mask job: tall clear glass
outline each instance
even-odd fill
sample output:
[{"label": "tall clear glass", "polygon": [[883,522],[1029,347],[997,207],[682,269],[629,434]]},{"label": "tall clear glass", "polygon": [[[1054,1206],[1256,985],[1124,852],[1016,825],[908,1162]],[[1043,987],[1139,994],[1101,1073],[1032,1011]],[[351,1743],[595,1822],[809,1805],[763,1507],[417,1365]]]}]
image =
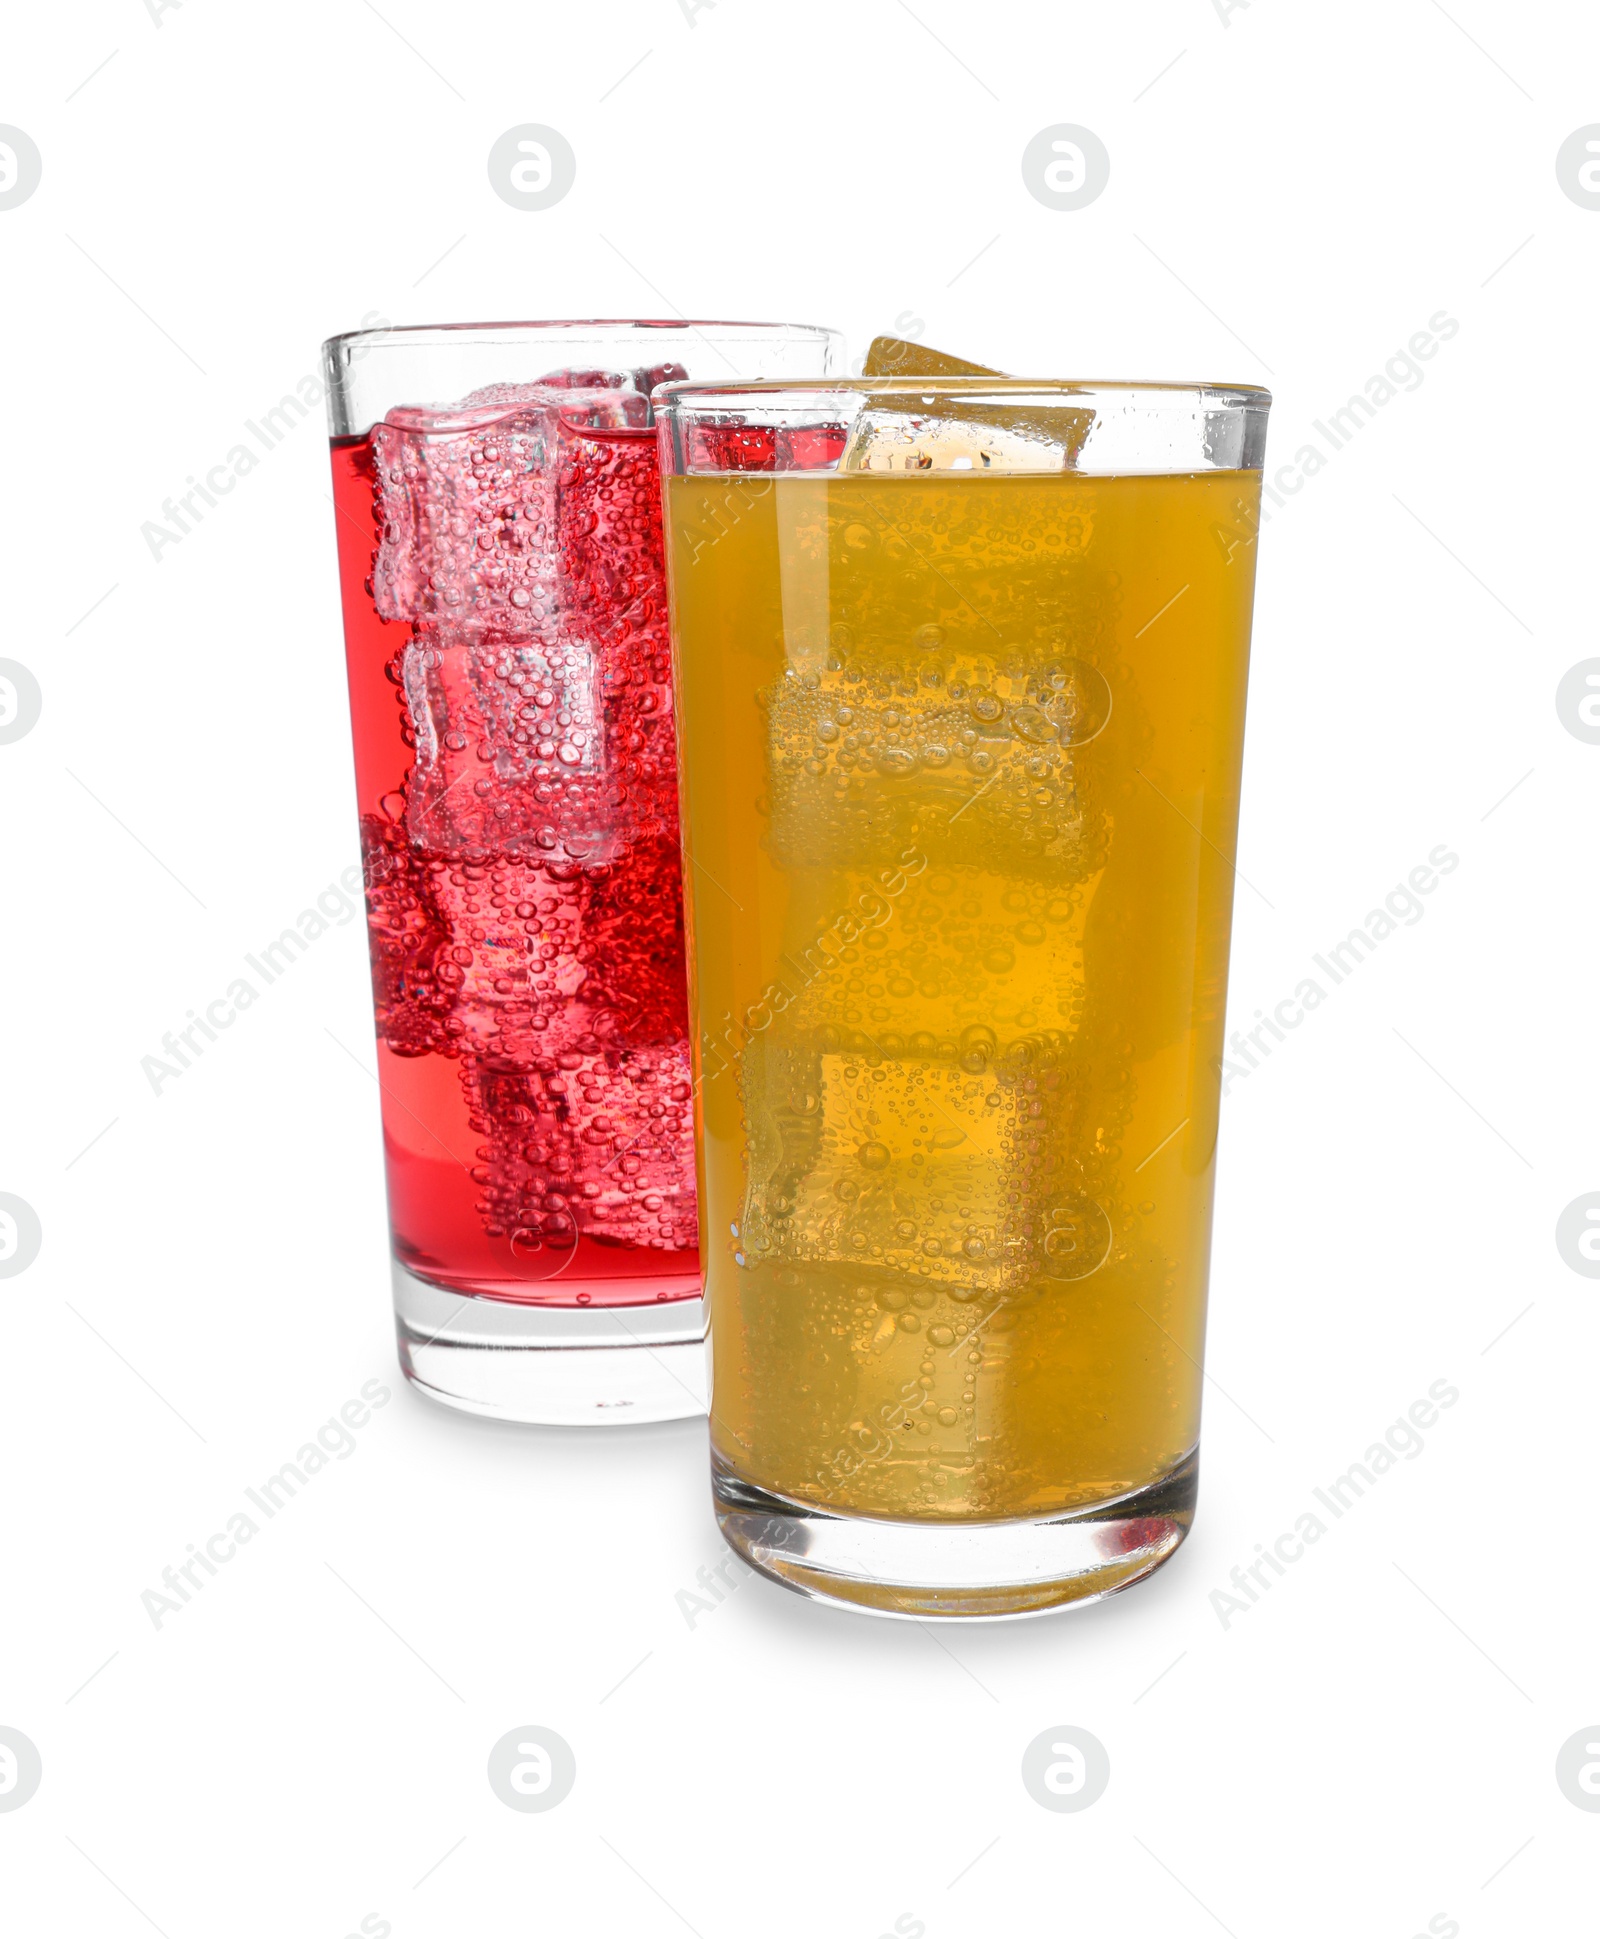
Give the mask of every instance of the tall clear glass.
[{"label": "tall clear glass", "polygon": [[703,1410],[705,1331],[693,1167],[692,1075],[686,1027],[673,708],[662,570],[659,478],[650,391],[663,380],[693,376],[823,377],[839,366],[839,339],[804,326],[634,321],[460,326],[353,333],[325,345],[336,517],[372,961],[400,1359],[407,1377],[435,1398],[477,1413],[528,1421],[609,1422],[671,1418]]},{"label": "tall clear glass", "polygon": [[1266,392],[1228,387],[907,376],[819,385],[668,386],[658,395],[688,887],[691,1001],[702,1129],[700,1188],[713,1350],[711,1413],[715,1503],[725,1538],[756,1567],[805,1594],[909,1617],[1030,1614],[1121,1589],[1160,1566],[1186,1535],[1194,1504],[1219,1085]]}]

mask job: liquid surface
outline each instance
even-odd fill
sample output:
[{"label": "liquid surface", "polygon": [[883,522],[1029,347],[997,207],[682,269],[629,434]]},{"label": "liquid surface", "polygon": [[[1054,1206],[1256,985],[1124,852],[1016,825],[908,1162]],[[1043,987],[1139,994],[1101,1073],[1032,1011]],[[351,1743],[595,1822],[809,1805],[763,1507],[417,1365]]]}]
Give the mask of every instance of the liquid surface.
[{"label": "liquid surface", "polygon": [[645,398],[617,374],[572,372],[544,386],[496,387],[447,410],[396,411],[367,438],[336,442],[333,461],[393,1237],[398,1258],[425,1278],[454,1290],[550,1304],[638,1304],[699,1294],[671,683],[662,575],[659,476]]},{"label": "liquid surface", "polygon": [[701,1189],[714,1343],[713,1443],[736,1474],[775,1493],[872,1516],[988,1519],[1042,1514],[1139,1489],[1179,1461],[1197,1441],[1218,1090],[1254,547],[1238,542],[1260,474],[1142,477],[945,475],[684,475],[666,483],[703,1145]]}]

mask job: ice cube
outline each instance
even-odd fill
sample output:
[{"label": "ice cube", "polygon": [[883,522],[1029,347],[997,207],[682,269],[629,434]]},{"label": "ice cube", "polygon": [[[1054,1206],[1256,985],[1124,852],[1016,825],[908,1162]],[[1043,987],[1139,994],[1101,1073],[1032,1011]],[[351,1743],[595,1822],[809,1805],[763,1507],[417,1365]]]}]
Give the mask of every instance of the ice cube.
[{"label": "ice cube", "polygon": [[419,915],[397,934],[412,947],[396,958],[415,991],[432,991],[422,1011],[434,1029],[430,1048],[446,1043],[499,1071],[529,1071],[553,1056],[570,1052],[619,1055],[687,1041],[687,1020],[678,847],[675,834],[661,833],[632,842],[617,865],[587,867],[502,856],[476,862],[420,856],[404,845]]},{"label": "ice cube", "polygon": [[1057,473],[1071,469],[1094,421],[1093,409],[1054,404],[1041,396],[1020,396],[1013,405],[998,393],[969,402],[930,394],[924,403],[911,393],[869,393],[858,412],[839,464],[841,472],[900,473],[933,471],[1031,473]]},{"label": "ice cube", "polygon": [[[502,383],[483,387],[446,411],[446,420],[459,415],[478,424],[484,411],[513,414],[527,406],[552,405],[561,416],[577,423],[619,429],[638,428],[648,420],[648,404],[633,392],[630,374],[598,371],[590,373],[557,373],[561,377],[592,376],[596,382],[564,384],[542,379],[533,384]],[[386,421],[393,422],[408,415],[404,407],[398,412],[392,411]],[[558,393],[553,397],[544,397],[546,389]]]},{"label": "ice cube", "polygon": [[561,425],[556,535],[562,578],[559,591],[563,610],[602,628],[609,639],[635,631],[652,632],[666,650],[666,607],[663,563],[661,485],[654,434],[627,431],[585,435],[569,421]]},{"label": "ice cube", "polygon": [[[362,821],[378,1033],[398,1055],[444,1052],[495,1074],[529,1073],[563,1054],[615,1055],[686,1039],[686,1007],[681,952],[668,961],[640,960],[634,923],[647,888],[618,883],[630,874],[500,858],[480,863],[430,856],[415,849],[401,824],[370,815]],[[682,928],[674,853],[669,879],[662,881],[661,857],[641,872],[656,881],[657,906],[646,912],[671,937]]]},{"label": "ice cube", "polygon": [[1103,873],[1075,883],[913,859],[894,869],[801,870],[790,873],[787,916],[776,971],[785,1027],[804,1033],[833,1027],[863,1032],[886,1055],[943,1053],[980,1072],[996,1041],[1043,1031],[1072,1039],[1082,1027],[1087,999],[1083,938]]},{"label": "ice cube", "polygon": [[631,432],[647,442],[649,400],[634,390],[501,384],[484,388],[451,407],[411,406],[394,409],[372,431],[381,540],[374,571],[374,600],[383,618],[488,623],[521,636],[536,636],[563,611],[558,533],[558,479],[563,446],[581,431]]},{"label": "ice cube", "polygon": [[446,625],[423,626],[402,654],[402,689],[416,741],[416,758],[408,789],[407,826],[414,844],[438,856],[480,860],[496,855],[591,863],[609,858],[619,838],[617,790],[609,782],[601,677],[596,654],[577,640],[558,637],[537,642],[492,638]]},{"label": "ice cube", "polygon": [[463,1082],[475,1129],[486,1139],[473,1177],[484,1193],[478,1209],[488,1225],[504,1233],[524,1258],[546,1250],[557,1258],[578,1234],[661,1250],[692,1249],[698,1238],[694,1180],[692,1095],[687,1044],[682,1041],[622,1055],[572,1050],[528,1073],[503,1073],[475,1063],[464,1065]]},{"label": "ice cube", "polygon": [[770,1032],[751,1041],[741,1056],[748,1178],[739,1242],[751,1264],[824,1262],[888,1272],[973,1298],[1022,1284],[1031,1267],[1027,1194],[1039,1161],[1026,1095],[1015,1085],[998,1089],[990,1071],[968,1072],[955,1057],[883,1054],[867,1040],[858,1051]]},{"label": "ice cube", "polygon": [[[851,1266],[747,1264],[739,1275],[738,1306],[747,1373],[739,1395],[725,1397],[725,1431],[737,1435],[771,1476],[789,1492],[852,1512],[900,1519],[948,1510],[965,1517],[985,1507],[985,1476],[993,1462],[1014,1482],[1018,1464],[1003,1438],[1016,1418],[1013,1293],[978,1294]],[[782,1421],[781,1439],[765,1429],[772,1420]]]},{"label": "ice cube", "polygon": [[515,857],[592,867],[619,859],[630,844],[664,838],[677,850],[676,758],[667,644],[657,624],[623,614],[607,642],[575,621],[541,642],[486,638],[454,628],[423,626],[400,655],[402,690],[417,748],[406,808],[407,827],[416,845],[447,858]]},{"label": "ice cube", "polygon": [[448,1004],[447,1037],[458,1053],[476,1058],[487,1070],[524,1072],[594,1036],[595,1014],[581,996],[587,975],[582,949],[586,880],[577,869],[563,869],[561,881],[540,865],[510,860],[481,864],[431,859],[428,864],[431,905],[437,911],[448,944],[436,952],[430,975]]},{"label": "ice cube", "polygon": [[660,384],[688,380],[689,373],[682,364],[674,361],[666,361],[649,367],[637,368],[630,373],[633,386],[647,397]]},{"label": "ice cube", "polygon": [[555,389],[598,389],[636,392],[647,398],[656,386],[663,383],[687,380],[688,372],[679,362],[668,361],[647,367],[636,367],[626,371],[605,370],[597,368],[569,368],[547,373],[538,380],[538,385]]},{"label": "ice cube", "polygon": [[[698,1239],[694,1173],[692,1083],[688,1043],[681,1037],[675,1042],[606,1058],[599,1099],[592,1098],[593,1084],[581,1095],[572,1124],[585,1158],[577,1188],[589,1229],[599,1237],[664,1248],[693,1247]],[[587,1074],[600,1075],[598,1061]]]},{"label": "ice cube", "polygon": [[[1060,471],[1074,465],[1095,419],[1093,409],[1058,404],[1042,396],[1015,395],[968,401],[931,392],[924,400],[907,390],[866,397],[839,467],[843,471]],[[873,340],[863,364],[863,375],[933,378],[1003,376],[995,370],[907,340],[881,336]]]},{"label": "ice cube", "polygon": [[593,368],[585,369],[565,368],[544,374],[538,381],[538,387],[566,390],[589,389],[620,390],[634,388],[630,373]]},{"label": "ice cube", "polygon": [[1110,710],[1110,688],[1094,667],[1066,654],[1037,667],[998,663],[988,655],[952,655],[942,664],[875,664],[867,678],[859,669],[788,671],[766,697],[772,850],[784,866],[871,864],[913,848],[925,857],[1049,871],[1062,880],[1082,880],[1100,866],[1106,831],[1086,767],[1075,750],[1102,728]]},{"label": "ice cube", "polygon": [[592,1029],[605,1045],[638,1048],[687,1041],[687,998],[683,943],[681,853],[675,825],[637,831],[612,865],[584,871],[578,957],[586,973],[580,994],[593,1019]]},{"label": "ice cube", "polygon": [[860,1304],[854,1339],[858,1384],[853,1400],[856,1417],[883,1424],[910,1422],[913,1431],[877,1435],[869,1470],[848,1477],[860,1511],[890,1513],[961,1503],[969,1510],[981,1502],[986,1464],[1001,1454],[1002,1439],[1014,1412],[1011,1390],[1014,1319],[1003,1294],[974,1304],[952,1290],[908,1286],[905,1280],[865,1274],[854,1290]]},{"label": "ice cube", "polygon": [[378,814],[363,815],[360,826],[368,915],[368,935],[378,1036],[399,1056],[418,1056],[444,1050],[450,1041],[446,1029],[452,998],[434,979],[435,961],[450,938],[433,893],[430,871],[407,838],[403,823]]},{"label": "ice cube", "polygon": [[394,411],[372,431],[381,537],[374,572],[374,599],[381,616],[392,619],[500,619],[530,632],[553,611],[556,574],[554,454],[558,443],[558,407],[552,393],[536,386],[499,386],[446,410],[411,407]]}]

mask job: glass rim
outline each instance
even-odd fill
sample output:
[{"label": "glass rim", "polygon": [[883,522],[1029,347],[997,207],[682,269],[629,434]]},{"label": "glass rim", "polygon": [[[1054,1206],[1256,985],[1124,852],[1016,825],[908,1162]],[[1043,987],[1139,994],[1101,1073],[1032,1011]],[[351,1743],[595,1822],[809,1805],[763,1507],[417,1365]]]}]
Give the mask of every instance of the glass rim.
[{"label": "glass rim", "polygon": [[813,380],[758,379],[723,382],[708,380],[674,380],[657,387],[658,415],[679,405],[709,404],[746,398],[776,400],[788,396],[808,400],[828,397],[895,396],[930,400],[940,395],[971,400],[990,394],[1012,401],[1029,395],[1064,400],[1135,392],[1138,396],[1192,402],[1203,400],[1208,409],[1271,406],[1273,393],[1261,386],[1186,380],[1074,379],[967,374],[938,376],[825,377]]},{"label": "glass rim", "polygon": [[563,318],[384,326],[335,334],[324,341],[323,350],[330,356],[342,347],[357,345],[372,347],[400,339],[411,344],[446,343],[473,336],[483,339],[530,337],[543,333],[608,331],[675,332],[734,332],[753,337],[788,337],[797,341],[842,339],[842,332],[827,326],[783,322],[693,318],[634,317],[630,318]]}]

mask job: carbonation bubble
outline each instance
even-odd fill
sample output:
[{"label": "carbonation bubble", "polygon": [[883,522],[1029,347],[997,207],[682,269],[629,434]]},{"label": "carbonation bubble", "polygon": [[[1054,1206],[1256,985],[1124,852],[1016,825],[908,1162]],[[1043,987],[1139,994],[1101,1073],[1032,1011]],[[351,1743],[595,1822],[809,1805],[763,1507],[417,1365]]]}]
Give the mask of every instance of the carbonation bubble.
[{"label": "carbonation bubble", "polygon": [[1091,741],[1103,730],[1112,713],[1112,696],[1108,683],[1098,669],[1074,657],[1057,664],[1064,681],[1059,695],[1052,702],[1052,714],[1059,724],[1059,739],[1064,745],[1079,746]]},{"label": "carbonation bubble", "polygon": [[1011,727],[1024,740],[1037,744],[1052,742],[1057,738],[1057,727],[1040,708],[1030,705],[1014,708],[1011,717]]},{"label": "carbonation bubble", "polygon": [[959,1041],[959,1059],[962,1069],[972,1074],[981,1073],[997,1052],[997,1039],[993,1030],[983,1025],[970,1025],[962,1031]]}]

